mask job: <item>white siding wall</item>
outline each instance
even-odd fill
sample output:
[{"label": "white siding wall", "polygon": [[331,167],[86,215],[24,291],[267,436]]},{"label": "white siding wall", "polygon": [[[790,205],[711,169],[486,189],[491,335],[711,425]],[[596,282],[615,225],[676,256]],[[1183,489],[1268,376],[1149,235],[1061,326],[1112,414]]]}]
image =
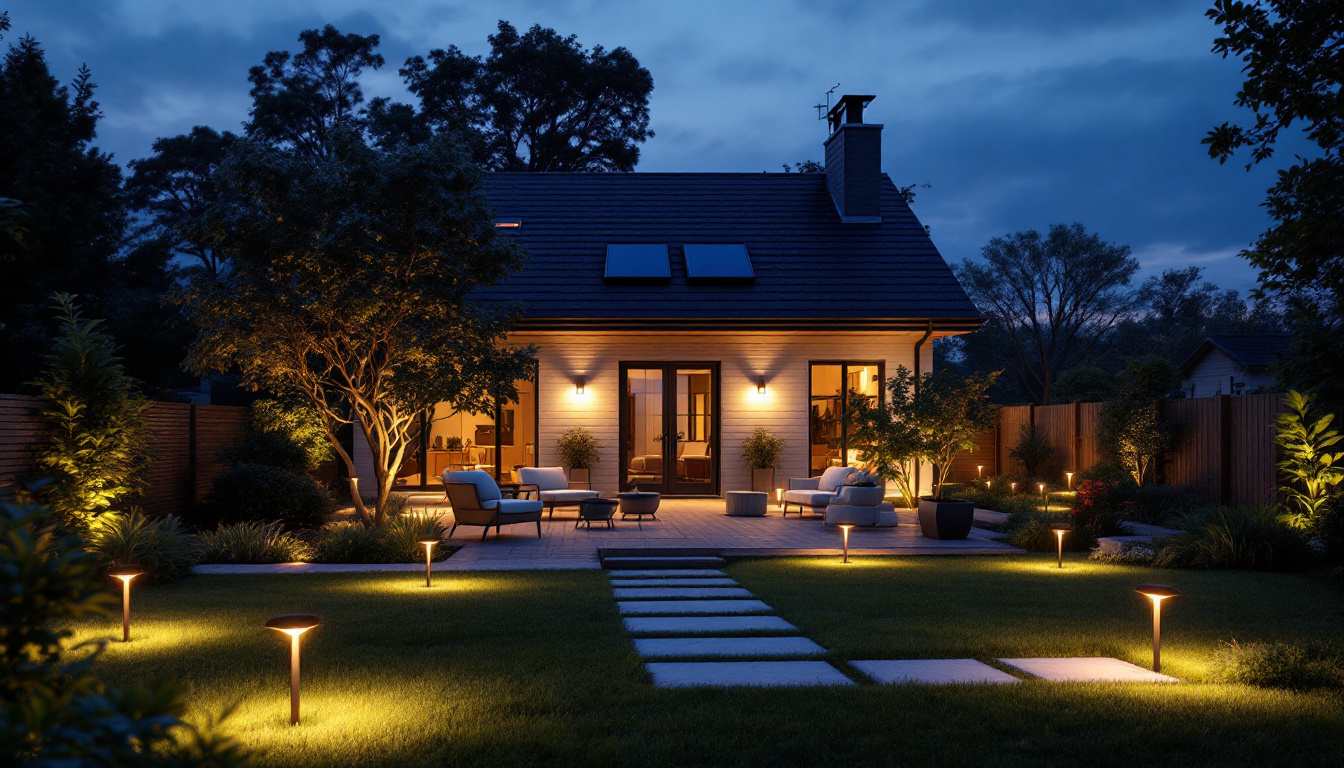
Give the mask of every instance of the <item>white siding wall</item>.
[{"label": "white siding wall", "polygon": [[1224,394],[1234,394],[1229,386],[1232,381],[1245,385],[1239,390],[1243,394],[1250,394],[1260,387],[1271,387],[1274,383],[1274,377],[1270,374],[1243,371],[1234,360],[1218,349],[1212,349],[1194,366],[1182,382],[1183,391],[1186,397],[1206,397]]}]

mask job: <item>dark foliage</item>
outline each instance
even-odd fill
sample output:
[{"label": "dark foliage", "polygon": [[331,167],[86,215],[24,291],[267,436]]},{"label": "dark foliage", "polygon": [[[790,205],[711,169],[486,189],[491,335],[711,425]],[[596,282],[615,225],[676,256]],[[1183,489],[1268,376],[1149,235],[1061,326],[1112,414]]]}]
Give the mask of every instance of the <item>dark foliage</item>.
[{"label": "dark foliage", "polygon": [[1219,655],[1219,665],[1226,680],[1232,683],[1295,690],[1309,690],[1323,688],[1344,689],[1344,646],[1338,642],[1309,640],[1300,642],[1273,642],[1229,643]]},{"label": "dark foliage", "polygon": [[275,467],[244,463],[222,471],[215,479],[211,490],[191,521],[198,529],[205,530],[221,525],[247,521],[280,522],[289,530],[322,526],[333,510],[334,504],[327,489],[309,476]]},{"label": "dark foliage", "polygon": [[1074,547],[1089,549],[1096,544],[1098,538],[1123,533],[1123,524],[1129,517],[1133,502],[1127,499],[1123,484],[1086,480],[1079,483],[1077,493],[1070,511],[1072,530],[1069,537]]},{"label": "dark foliage", "polygon": [[1317,560],[1301,531],[1294,529],[1275,508],[1246,508],[1214,507],[1205,511],[1189,514],[1168,522],[1184,532],[1165,541],[1153,564],[1162,567],[1206,569],[1234,569],[1292,571],[1307,567]]}]

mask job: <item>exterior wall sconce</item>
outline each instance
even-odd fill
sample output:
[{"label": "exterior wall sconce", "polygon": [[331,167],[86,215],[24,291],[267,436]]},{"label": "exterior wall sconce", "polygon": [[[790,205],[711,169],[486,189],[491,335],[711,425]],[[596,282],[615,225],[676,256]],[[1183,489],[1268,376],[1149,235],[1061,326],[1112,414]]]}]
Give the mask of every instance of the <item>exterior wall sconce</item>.
[{"label": "exterior wall sconce", "polygon": [[1153,606],[1153,670],[1156,674],[1161,672],[1160,649],[1161,634],[1160,621],[1161,602],[1165,599],[1181,596],[1180,590],[1170,586],[1150,583],[1137,586],[1135,591],[1151,599]]},{"label": "exterior wall sconce", "polygon": [[757,377],[757,394],[762,395],[766,394],[766,384],[765,377],[762,375]]},{"label": "exterior wall sconce", "polygon": [[575,394],[582,395],[585,393],[586,377],[578,377],[575,381]]},{"label": "exterior wall sconce", "polygon": [[129,642],[130,610],[130,589],[131,581],[136,577],[144,573],[144,569],[137,565],[126,565],[124,566],[115,566],[109,570],[109,575],[122,581],[123,587],[122,591],[123,615],[123,642]]},{"label": "exterior wall sconce", "polygon": [[320,624],[319,618],[315,615],[299,614],[286,614],[269,619],[264,626],[290,635],[291,641],[291,704],[290,725],[298,725],[300,717],[300,638],[304,633]]}]

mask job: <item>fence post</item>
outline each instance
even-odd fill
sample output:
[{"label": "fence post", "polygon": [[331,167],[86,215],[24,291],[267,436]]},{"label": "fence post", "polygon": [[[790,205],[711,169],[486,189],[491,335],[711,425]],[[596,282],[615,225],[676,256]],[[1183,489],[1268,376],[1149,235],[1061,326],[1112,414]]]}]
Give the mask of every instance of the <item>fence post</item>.
[{"label": "fence post", "polygon": [[1219,504],[1229,504],[1232,499],[1232,437],[1231,422],[1232,404],[1230,395],[1219,395],[1219,472],[1220,476],[1219,493]]},{"label": "fence post", "polygon": [[193,402],[189,407],[187,494],[187,498],[181,508],[186,508],[195,504],[197,497],[197,406]]}]

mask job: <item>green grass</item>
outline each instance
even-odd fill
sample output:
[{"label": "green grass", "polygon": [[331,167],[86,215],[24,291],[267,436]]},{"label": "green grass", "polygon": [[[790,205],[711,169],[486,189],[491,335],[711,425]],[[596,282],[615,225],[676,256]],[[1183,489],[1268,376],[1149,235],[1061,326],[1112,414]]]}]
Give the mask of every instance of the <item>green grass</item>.
[{"label": "green grass", "polygon": [[[831,652],[836,664],[867,658],[1111,655],[1139,663],[1148,662],[1148,612],[1131,588],[1142,581],[1168,581],[1187,591],[1165,615],[1165,670],[1193,682],[1177,686],[1049,684],[949,687],[859,685],[844,689],[654,690],[621,626],[605,575],[595,572],[439,574],[431,591],[413,574],[204,577],[137,591],[132,644],[112,643],[99,665],[108,679],[122,684],[171,673],[190,684],[193,720],[239,704],[229,728],[262,752],[265,765],[1175,765],[1266,764],[1337,765],[1344,761],[1344,699],[1338,692],[1294,693],[1218,683],[1212,663],[1222,642],[1337,636],[1344,624],[1339,595],[1301,576],[1155,571],[1090,564],[1073,557],[1059,573],[1047,557],[858,559],[847,567],[829,559],[747,560],[730,566],[731,574]],[[304,643],[304,724],[288,727],[286,638],[260,627],[269,615],[299,611],[318,613],[324,622]],[[84,626],[80,639],[112,636],[120,628]]]}]

